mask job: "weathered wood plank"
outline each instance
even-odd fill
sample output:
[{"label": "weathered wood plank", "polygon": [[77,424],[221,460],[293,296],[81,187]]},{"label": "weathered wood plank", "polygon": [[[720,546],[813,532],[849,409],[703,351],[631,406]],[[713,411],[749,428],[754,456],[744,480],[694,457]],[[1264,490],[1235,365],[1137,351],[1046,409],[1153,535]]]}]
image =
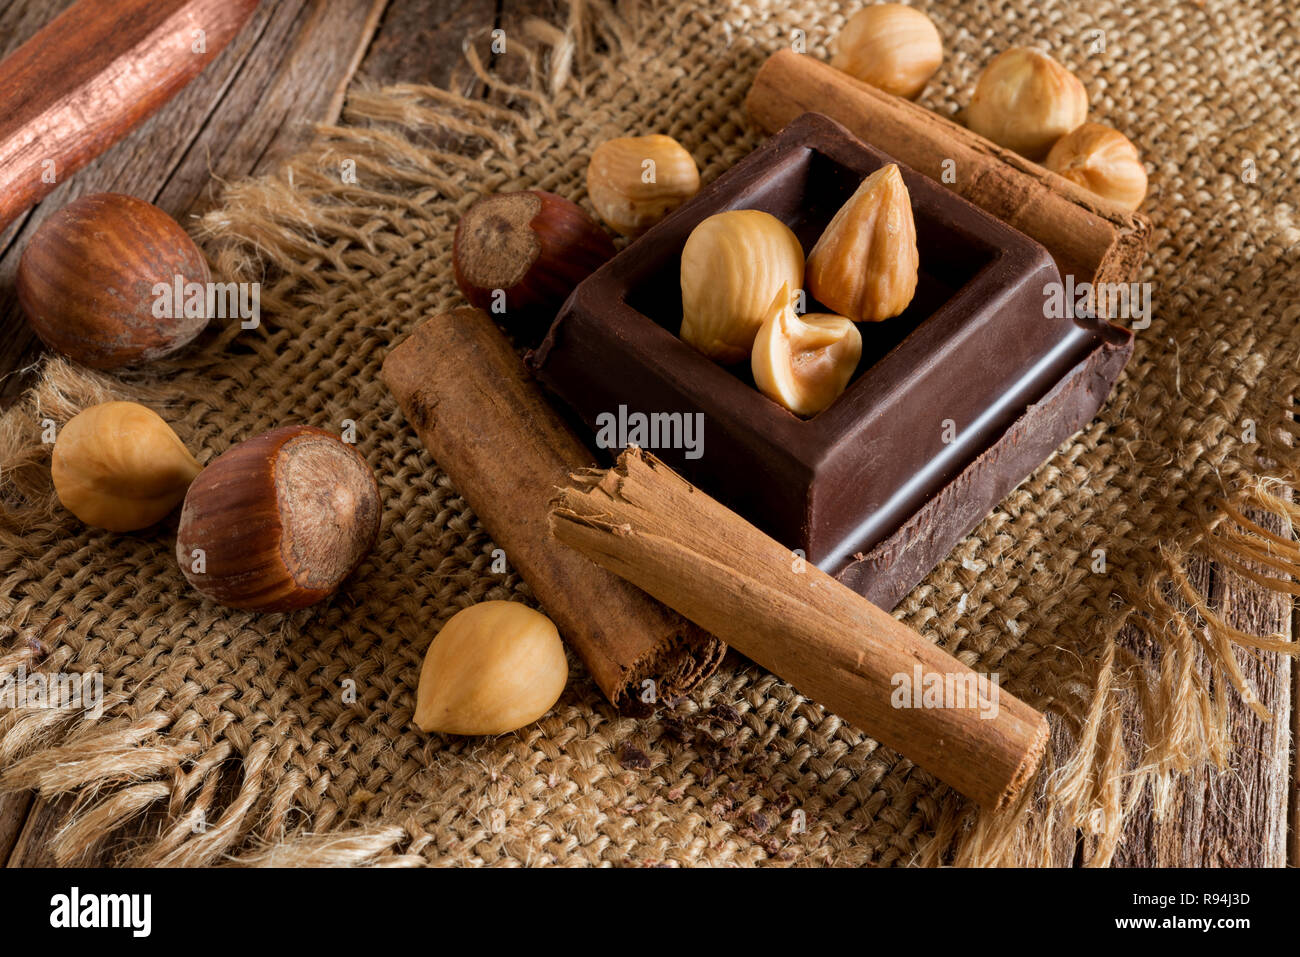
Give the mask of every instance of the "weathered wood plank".
[{"label": "weathered wood plank", "polygon": [[[402,0],[389,4],[381,25],[360,66],[357,79],[378,86],[399,83],[425,84],[451,89],[466,96],[482,96],[482,85],[465,64],[461,48],[467,36],[486,34],[499,24],[502,5],[495,0]],[[505,7],[519,6],[508,2]]]},{"label": "weathered wood plank", "polygon": [[19,47],[76,0],[51,0],[43,3],[23,2],[11,2],[0,6],[0,56],[5,56]]},{"label": "weathered wood plank", "polygon": [[271,72],[243,70],[232,80],[222,98],[204,122],[202,136],[194,140],[154,200],[163,209],[182,209],[195,216],[210,207],[230,179],[263,173],[306,144],[315,123],[334,121],[341,99],[340,93],[356,67],[357,59],[374,32],[387,0],[334,0],[330,4],[304,3],[297,19],[270,23],[262,41],[272,51],[282,51],[282,65]]},{"label": "weathered wood plank", "polygon": [[[224,178],[254,172],[259,161],[274,154],[275,142],[292,143],[301,133],[300,123],[319,120],[353,65],[376,0],[337,0],[331,3],[283,0],[257,8],[249,25],[192,84],[116,146],[59,187],[26,218],[0,262],[0,370],[24,369],[40,354],[40,344],[21,317],[12,288],[20,248],[43,219],[75,197],[100,190],[121,191],[157,202],[169,213],[183,219],[209,191],[215,176]],[[0,389],[0,394],[14,395],[27,383],[22,376],[11,376]]]},{"label": "weathered wood plank", "polygon": [[22,831],[33,800],[31,792],[18,792],[0,795],[0,863],[8,861]]},{"label": "weathered wood plank", "polygon": [[[1291,789],[1290,744],[1292,662],[1278,656],[1252,656],[1238,650],[1243,671],[1262,701],[1277,717],[1269,723],[1260,720],[1231,689],[1215,689],[1229,696],[1229,726],[1234,746],[1228,771],[1206,769],[1181,779],[1174,788],[1169,809],[1163,820],[1156,818],[1150,796],[1144,798],[1129,821],[1124,840],[1115,860],[1117,866],[1251,867],[1284,866],[1287,860],[1288,793]],[[1232,625],[1253,634],[1291,634],[1293,609],[1290,597],[1271,593],[1231,572],[1198,560],[1189,568],[1194,586],[1209,599],[1209,606]],[[1280,522],[1264,516],[1255,517],[1268,527],[1280,531]]]}]

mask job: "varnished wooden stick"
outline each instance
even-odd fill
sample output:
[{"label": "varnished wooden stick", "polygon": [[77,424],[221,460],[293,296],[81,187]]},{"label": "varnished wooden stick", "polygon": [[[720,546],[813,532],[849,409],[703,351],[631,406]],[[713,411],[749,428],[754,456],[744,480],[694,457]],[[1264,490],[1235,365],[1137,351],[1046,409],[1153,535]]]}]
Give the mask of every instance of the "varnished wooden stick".
[{"label": "varnished wooden stick", "polygon": [[258,0],[79,0],[51,22],[0,64],[0,229],[130,131],[186,85],[244,27]]}]

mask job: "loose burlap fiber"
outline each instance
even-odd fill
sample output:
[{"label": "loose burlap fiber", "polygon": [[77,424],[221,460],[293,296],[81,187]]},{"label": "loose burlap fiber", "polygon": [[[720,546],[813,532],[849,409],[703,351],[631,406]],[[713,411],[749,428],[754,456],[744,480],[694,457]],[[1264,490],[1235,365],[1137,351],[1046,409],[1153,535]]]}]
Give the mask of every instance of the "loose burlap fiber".
[{"label": "loose burlap fiber", "polygon": [[[1129,133],[1149,163],[1155,244],[1143,279],[1152,282],[1156,316],[1105,411],[1026,481],[907,598],[897,613],[972,666],[1001,673],[1004,687],[1051,714],[1055,744],[1031,796],[1002,818],[984,817],[935,779],[735,654],[700,691],[643,720],[617,716],[578,666],[557,708],[536,724],[493,740],[431,737],[411,727],[419,664],[438,627],[458,609],[488,598],[531,599],[518,578],[491,571],[492,544],[410,429],[377,377],[386,350],[419,320],[459,303],[450,268],[451,233],[464,208],[485,192],[538,186],[585,202],[582,177],[591,146],[612,134],[667,132],[685,143],[710,181],[761,141],[737,109],[763,57],[805,33],[808,53],[820,57],[857,3],[760,1],[741,3],[573,3],[558,23],[535,20],[507,37],[512,83],[493,78],[468,44],[470,64],[494,90],[484,102],[418,86],[352,90],[343,119],[273,178],[233,185],[201,229],[219,277],[263,282],[263,327],[252,332],[217,323],[197,348],[168,364],[114,378],[47,361],[39,385],[0,421],[0,474],[6,511],[0,526],[0,671],[102,672],[107,698],[104,716],[29,706],[0,713],[0,786],[75,799],[51,851],[62,862],[97,854],[123,863],[760,864],[1050,861],[1053,841],[1083,828],[1093,864],[1112,859],[1126,809],[1173,773],[1234,760],[1224,709],[1234,695],[1254,696],[1237,662],[1250,652],[1291,652],[1288,642],[1240,633],[1209,610],[1187,569],[1204,558],[1285,591],[1300,559],[1290,528],[1298,351],[1296,168],[1300,162],[1298,14],[1289,0],[1069,4],[1028,0],[925,3],[946,41],[946,61],[922,102],[946,115],[964,106],[981,65],[1017,42],[1051,50],[1085,81],[1094,117]],[[332,601],[287,617],[220,608],[189,589],[173,560],[171,528],[123,536],[81,527],[52,498],[42,426],[113,394],[158,407],[204,463],[259,431],[300,421],[339,431],[350,418],[385,499],[378,547]]]}]

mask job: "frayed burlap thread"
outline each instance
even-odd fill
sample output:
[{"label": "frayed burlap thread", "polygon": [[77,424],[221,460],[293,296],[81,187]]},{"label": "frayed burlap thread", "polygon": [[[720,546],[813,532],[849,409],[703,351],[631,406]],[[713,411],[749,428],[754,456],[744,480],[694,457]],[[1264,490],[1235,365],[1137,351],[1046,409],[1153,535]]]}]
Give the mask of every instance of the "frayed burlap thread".
[{"label": "frayed burlap thread", "polygon": [[[1049,48],[1087,84],[1094,116],[1132,135],[1150,164],[1155,242],[1143,279],[1153,283],[1156,314],[1107,408],[1002,503],[898,608],[902,618],[1053,717],[1053,745],[1032,789],[1008,812],[983,816],[929,775],[735,655],[696,693],[643,720],[615,714],[577,665],[557,708],[535,725],[492,740],[424,736],[410,725],[420,660],[435,631],[453,612],[485,598],[531,598],[517,576],[492,573],[492,544],[378,383],[382,356],[415,322],[458,303],[450,268],[451,231],[472,200],[495,189],[546,188],[584,202],[583,171],[592,145],[611,135],[665,131],[685,143],[710,181],[760,142],[738,108],[764,56],[804,35],[810,55],[822,56],[854,6],[814,2],[685,4],[573,2],[555,23],[532,18],[508,38],[509,82],[487,69],[472,37],[466,62],[491,92],[485,101],[413,85],[351,90],[344,118],[274,176],[233,185],[199,230],[220,277],[264,282],[262,328],[213,327],[194,351],[152,370],[107,377],[48,360],[34,389],[0,420],[0,676],[20,669],[103,673],[108,700],[102,718],[36,707],[0,713],[0,787],[76,798],[51,852],[65,863],[98,854],[133,864],[969,864],[1054,862],[1082,831],[1091,865],[1113,860],[1127,815],[1148,794],[1160,814],[1177,774],[1232,761],[1227,705],[1236,695],[1267,716],[1239,663],[1243,654],[1293,653],[1286,637],[1248,635],[1212,611],[1189,569],[1204,560],[1280,593],[1299,594],[1294,406],[1300,350],[1294,181],[1300,134],[1289,110],[1300,94],[1296,12],[1280,0],[1146,3],[1138,16],[1107,0],[1079,13],[1063,2],[925,3],[946,39],[947,59],[922,101],[948,116],[964,105],[981,64],[1014,42]],[[338,430],[350,418],[385,497],[380,545],[335,599],[289,617],[222,610],[189,590],[174,563],[170,529],[119,536],[80,527],[52,499],[42,427],[106,397],[135,397],[159,409],[204,463],[258,431],[296,421]]]}]

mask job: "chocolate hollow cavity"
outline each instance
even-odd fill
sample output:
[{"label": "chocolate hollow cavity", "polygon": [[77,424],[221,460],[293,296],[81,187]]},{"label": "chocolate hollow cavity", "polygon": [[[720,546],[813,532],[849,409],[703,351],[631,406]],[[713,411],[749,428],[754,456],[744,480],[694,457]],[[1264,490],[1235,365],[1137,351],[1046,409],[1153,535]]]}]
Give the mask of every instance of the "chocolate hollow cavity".
[{"label": "chocolate hollow cavity", "polygon": [[[1060,276],[1043,247],[912,169],[898,165],[912,199],[921,269],[915,297],[901,316],[862,326],[862,357],[846,391],[818,415],[802,420],[758,393],[745,367],[720,368],[676,338],[682,308],[676,278],[682,246],[696,224],[721,210],[751,208],[767,211],[788,224],[808,250],[865,176],[893,161],[822,115],[801,116],[578,286],[530,361],[539,379],[594,429],[610,416],[703,414],[703,449],[653,448],[655,454],[768,533],[886,608],[895,605],[999,500],[1097,412],[1132,350],[1132,334],[1099,319],[1046,317],[1044,287]],[[825,311],[810,298],[808,312]]]},{"label": "chocolate hollow cavity", "polygon": [[306,426],[290,426],[271,431],[233,447],[206,467],[190,487],[182,509],[177,539],[177,559],[186,577],[196,589],[224,605],[260,611],[288,611],[312,604],[330,595],[372,549],[379,530],[380,502],[378,488],[369,466],[355,450],[324,430]]}]

